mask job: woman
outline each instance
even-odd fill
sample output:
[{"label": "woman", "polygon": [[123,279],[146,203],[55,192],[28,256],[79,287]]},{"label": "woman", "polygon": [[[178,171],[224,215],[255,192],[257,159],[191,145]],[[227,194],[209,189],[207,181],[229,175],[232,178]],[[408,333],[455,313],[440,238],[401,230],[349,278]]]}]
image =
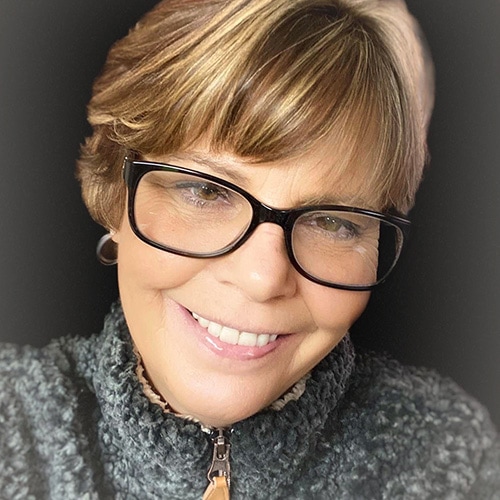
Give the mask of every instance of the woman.
[{"label": "woman", "polygon": [[494,498],[500,495],[500,443],[485,411],[451,382],[427,371],[404,367],[386,357],[355,353],[347,332],[366,306],[371,289],[385,279],[396,263],[410,226],[406,216],[413,203],[426,157],[426,131],[432,105],[432,74],[413,20],[400,1],[306,0],[202,1],[163,1],[111,50],[88,109],[93,132],[84,145],[78,168],[84,199],[93,217],[111,233],[98,248],[102,260],[118,263],[120,303],[114,306],[100,335],[89,338],[62,338],[39,350],[11,347],[2,351],[2,419],[8,435],[2,445],[1,495],[10,498],[252,498]]}]

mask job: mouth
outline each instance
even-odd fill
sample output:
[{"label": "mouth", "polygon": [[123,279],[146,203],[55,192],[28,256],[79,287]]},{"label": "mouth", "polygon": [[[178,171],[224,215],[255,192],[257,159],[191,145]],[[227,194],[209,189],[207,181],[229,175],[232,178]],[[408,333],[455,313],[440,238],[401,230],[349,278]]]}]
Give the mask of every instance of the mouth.
[{"label": "mouth", "polygon": [[212,336],[218,338],[221,342],[232,345],[238,345],[248,347],[263,347],[276,341],[279,335],[271,334],[260,334],[242,331],[222,325],[212,321],[208,320],[193,312],[191,312],[192,317]]}]

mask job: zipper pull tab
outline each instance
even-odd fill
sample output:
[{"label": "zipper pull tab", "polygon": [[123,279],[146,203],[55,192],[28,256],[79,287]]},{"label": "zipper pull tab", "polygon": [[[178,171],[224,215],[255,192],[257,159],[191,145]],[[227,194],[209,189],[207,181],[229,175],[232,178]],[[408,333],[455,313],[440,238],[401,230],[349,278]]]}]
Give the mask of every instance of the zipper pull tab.
[{"label": "zipper pull tab", "polygon": [[224,429],[218,429],[217,433],[213,439],[213,456],[212,461],[207,477],[210,483],[203,496],[203,500],[229,500],[230,476],[230,464],[229,460],[230,454],[230,444],[229,440],[224,433]]}]

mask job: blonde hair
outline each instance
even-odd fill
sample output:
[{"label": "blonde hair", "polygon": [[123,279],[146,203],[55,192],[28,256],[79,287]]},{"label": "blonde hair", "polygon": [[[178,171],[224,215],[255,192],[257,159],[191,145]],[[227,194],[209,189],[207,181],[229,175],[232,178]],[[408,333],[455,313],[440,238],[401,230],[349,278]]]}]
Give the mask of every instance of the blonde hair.
[{"label": "blonde hair", "polygon": [[253,162],[276,161],[306,152],[335,131],[359,145],[369,129],[376,131],[371,143],[373,162],[369,167],[369,182],[380,194],[384,208],[407,212],[412,205],[426,159],[426,131],[432,107],[432,69],[416,24],[400,0],[163,0],[121,40],[112,47],[102,73],[95,83],[87,115],[94,132],[83,145],[77,171],[86,204],[93,218],[108,229],[117,229],[125,204],[125,187],[121,177],[122,159],[130,150],[142,156],[176,153],[203,139],[207,140],[214,151],[224,150]]}]

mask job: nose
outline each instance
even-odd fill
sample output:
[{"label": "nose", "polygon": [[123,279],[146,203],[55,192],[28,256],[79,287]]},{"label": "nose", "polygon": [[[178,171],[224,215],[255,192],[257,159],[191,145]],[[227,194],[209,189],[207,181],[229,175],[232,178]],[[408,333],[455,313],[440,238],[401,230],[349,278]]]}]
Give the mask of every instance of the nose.
[{"label": "nose", "polygon": [[236,287],[252,301],[263,302],[278,298],[291,297],[296,293],[297,282],[296,284],[297,274],[288,257],[285,245],[283,229],[276,224],[270,223],[261,223],[247,241],[236,250],[220,259],[220,274],[219,279]]}]

